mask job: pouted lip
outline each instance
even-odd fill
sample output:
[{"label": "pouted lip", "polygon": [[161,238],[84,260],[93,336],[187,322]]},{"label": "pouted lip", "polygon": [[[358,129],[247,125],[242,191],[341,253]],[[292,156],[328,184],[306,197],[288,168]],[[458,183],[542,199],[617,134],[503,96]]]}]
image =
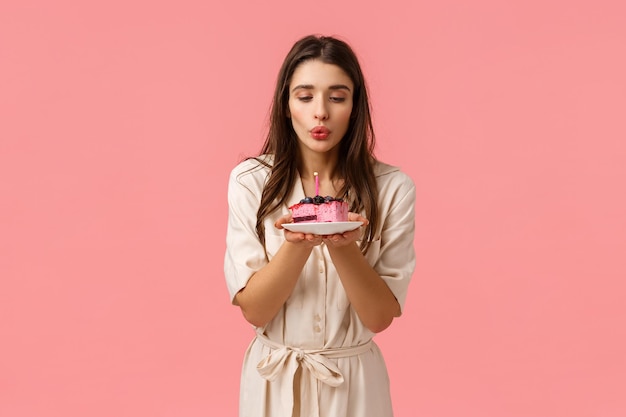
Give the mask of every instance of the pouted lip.
[{"label": "pouted lip", "polygon": [[309,131],[313,134],[329,134],[330,132],[330,130],[324,126],[317,126],[312,129]]}]

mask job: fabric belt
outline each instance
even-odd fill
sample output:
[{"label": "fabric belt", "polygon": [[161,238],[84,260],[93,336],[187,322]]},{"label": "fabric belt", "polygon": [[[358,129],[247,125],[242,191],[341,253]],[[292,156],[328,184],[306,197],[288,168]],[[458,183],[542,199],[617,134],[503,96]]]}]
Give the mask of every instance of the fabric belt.
[{"label": "fabric belt", "polygon": [[336,364],[329,359],[341,358],[359,355],[370,350],[373,344],[372,340],[358,346],[328,349],[302,349],[286,346],[272,341],[258,332],[256,338],[263,344],[272,349],[271,353],[258,363],[257,370],[263,378],[276,384],[281,396],[284,416],[292,416],[294,401],[294,376],[299,367],[302,367],[302,376],[300,384],[300,396],[301,408],[310,412],[312,417],[319,417],[318,386],[316,379],[335,388],[344,382],[344,378]]}]

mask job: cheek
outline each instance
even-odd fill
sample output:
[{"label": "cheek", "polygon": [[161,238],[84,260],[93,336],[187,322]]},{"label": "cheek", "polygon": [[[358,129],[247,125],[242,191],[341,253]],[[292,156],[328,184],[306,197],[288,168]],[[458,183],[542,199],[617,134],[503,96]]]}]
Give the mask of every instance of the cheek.
[{"label": "cheek", "polygon": [[304,116],[302,111],[296,106],[290,106],[289,111],[291,120],[294,125],[299,124],[302,122]]},{"label": "cheek", "polygon": [[340,116],[338,118],[344,123],[348,124],[350,121],[352,113],[352,107],[344,109],[338,116]]},{"label": "cheek", "polygon": [[347,118],[349,119],[352,113],[352,111],[354,107],[353,103],[349,103],[351,104],[348,104],[341,109],[341,114],[343,118]]}]

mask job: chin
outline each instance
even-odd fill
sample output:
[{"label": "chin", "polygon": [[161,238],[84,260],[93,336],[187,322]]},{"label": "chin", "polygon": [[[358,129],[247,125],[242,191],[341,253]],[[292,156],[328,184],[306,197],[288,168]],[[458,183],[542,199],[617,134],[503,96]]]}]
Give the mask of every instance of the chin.
[{"label": "chin", "polygon": [[334,148],[335,150],[335,146],[322,146],[324,147],[319,147],[309,148],[313,151],[319,153],[327,153],[333,151]]}]

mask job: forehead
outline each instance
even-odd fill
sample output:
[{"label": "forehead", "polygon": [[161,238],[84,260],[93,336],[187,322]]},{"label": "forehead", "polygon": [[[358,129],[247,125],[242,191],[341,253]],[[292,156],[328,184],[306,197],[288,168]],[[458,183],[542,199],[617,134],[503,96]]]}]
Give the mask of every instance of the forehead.
[{"label": "forehead", "polygon": [[292,76],[290,84],[291,88],[300,85],[304,85],[319,89],[324,89],[338,85],[344,85],[353,90],[353,85],[352,81],[345,71],[340,67],[334,64],[325,63],[319,60],[309,60],[300,64],[295,70]]}]

